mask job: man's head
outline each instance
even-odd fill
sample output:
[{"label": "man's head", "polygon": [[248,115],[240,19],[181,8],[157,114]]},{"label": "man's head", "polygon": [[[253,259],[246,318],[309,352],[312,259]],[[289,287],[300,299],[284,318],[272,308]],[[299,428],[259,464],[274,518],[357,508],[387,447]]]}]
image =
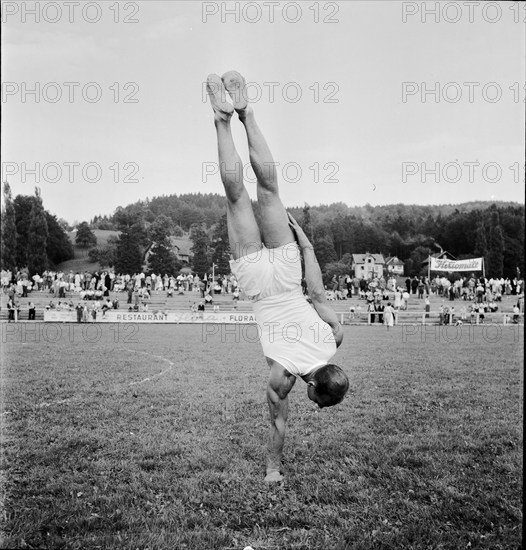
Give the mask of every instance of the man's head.
[{"label": "man's head", "polygon": [[333,364],[328,364],[315,370],[312,376],[308,382],[308,386],[307,391],[309,399],[318,404],[320,408],[336,405],[342,401],[349,387],[349,381],[347,376],[341,368]]}]

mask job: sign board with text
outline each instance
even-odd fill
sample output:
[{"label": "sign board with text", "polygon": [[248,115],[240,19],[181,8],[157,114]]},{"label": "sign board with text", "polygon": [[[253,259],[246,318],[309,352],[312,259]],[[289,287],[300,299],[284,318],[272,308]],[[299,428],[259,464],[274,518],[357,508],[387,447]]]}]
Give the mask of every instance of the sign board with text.
[{"label": "sign board with text", "polygon": [[430,268],[431,271],[445,271],[449,272],[464,271],[482,271],[483,267],[483,258],[477,258],[454,261],[456,260],[442,259],[431,257]]},{"label": "sign board with text", "polygon": [[[184,323],[200,324],[205,323],[238,324],[256,323],[255,316],[253,313],[223,312],[204,312],[201,316],[197,313],[185,311],[151,312],[129,312],[125,310],[109,310],[104,314],[98,311],[95,320],[89,312],[86,322],[107,323]],[[77,312],[69,310],[46,310],[44,313],[44,322],[77,322]]]}]

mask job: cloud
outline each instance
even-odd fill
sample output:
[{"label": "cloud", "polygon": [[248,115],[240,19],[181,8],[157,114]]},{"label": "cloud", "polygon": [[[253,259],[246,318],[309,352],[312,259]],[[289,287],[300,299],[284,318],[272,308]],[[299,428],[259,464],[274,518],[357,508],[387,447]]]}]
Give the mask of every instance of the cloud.
[{"label": "cloud", "polygon": [[144,38],[150,41],[154,40],[163,40],[169,38],[174,38],[192,30],[192,25],[195,24],[195,18],[193,22],[186,16],[180,16],[162,20],[149,25],[144,34]]},{"label": "cloud", "polygon": [[61,31],[51,31],[32,28],[31,30],[18,29],[15,37],[7,31],[3,45],[4,61],[4,77],[11,78],[16,77],[13,72],[27,78],[29,70],[32,78],[53,74],[59,69],[62,70],[71,67],[76,67],[82,70],[88,60],[97,59],[104,53],[104,46],[97,36],[88,34],[79,34]]}]

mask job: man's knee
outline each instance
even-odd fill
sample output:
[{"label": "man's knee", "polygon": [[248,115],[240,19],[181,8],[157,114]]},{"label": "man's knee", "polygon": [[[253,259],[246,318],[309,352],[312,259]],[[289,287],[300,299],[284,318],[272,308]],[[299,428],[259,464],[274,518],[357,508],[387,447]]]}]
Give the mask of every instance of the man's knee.
[{"label": "man's knee", "polygon": [[277,197],[279,197],[279,189],[277,181],[277,178],[258,178],[257,182],[258,184],[258,201],[260,202],[265,201],[269,202],[273,201]]},{"label": "man's knee", "polygon": [[265,187],[277,185],[277,173],[276,166],[280,164],[272,161],[268,162],[258,163],[251,159],[251,166],[253,171],[256,176],[258,184]]},{"label": "man's knee", "polygon": [[232,213],[237,213],[245,211],[249,211],[252,212],[252,207],[251,203],[250,198],[246,189],[243,184],[225,188],[226,192],[226,196],[228,205]]}]

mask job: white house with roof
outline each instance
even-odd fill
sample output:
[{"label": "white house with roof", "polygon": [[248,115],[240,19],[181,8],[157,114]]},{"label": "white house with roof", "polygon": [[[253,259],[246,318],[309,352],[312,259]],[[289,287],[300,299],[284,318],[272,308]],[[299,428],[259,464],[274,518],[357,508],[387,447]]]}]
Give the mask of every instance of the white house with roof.
[{"label": "white house with roof", "polygon": [[371,279],[375,277],[382,278],[385,265],[385,260],[382,254],[372,254],[368,252],[364,254],[352,254],[352,262],[351,266],[355,276],[359,279]]},{"label": "white house with roof", "polygon": [[388,256],[386,259],[386,269],[388,275],[398,275],[402,276],[404,273],[404,262],[400,260],[396,255],[392,257]]}]

